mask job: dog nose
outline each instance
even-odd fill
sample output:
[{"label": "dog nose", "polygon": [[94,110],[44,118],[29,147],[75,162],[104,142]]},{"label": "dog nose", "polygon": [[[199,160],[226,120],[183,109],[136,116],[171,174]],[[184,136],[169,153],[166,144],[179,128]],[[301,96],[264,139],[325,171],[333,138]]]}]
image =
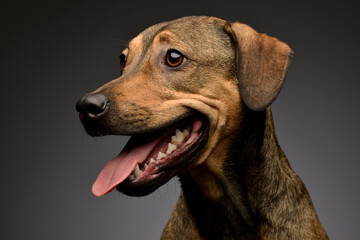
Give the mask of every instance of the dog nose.
[{"label": "dog nose", "polygon": [[108,101],[108,99],[105,95],[101,94],[87,94],[80,99],[79,99],[76,105],[76,110],[80,113],[92,118],[96,117],[101,114],[105,112]]}]

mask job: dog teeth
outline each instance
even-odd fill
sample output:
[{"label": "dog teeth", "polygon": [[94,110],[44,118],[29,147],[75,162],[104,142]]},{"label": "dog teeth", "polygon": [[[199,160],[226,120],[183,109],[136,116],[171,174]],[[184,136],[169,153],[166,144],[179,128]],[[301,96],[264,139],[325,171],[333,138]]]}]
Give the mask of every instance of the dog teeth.
[{"label": "dog teeth", "polygon": [[159,152],[157,157],[156,160],[158,160],[166,156],[167,155],[161,152]]},{"label": "dog teeth", "polygon": [[189,136],[189,132],[186,128],[183,132],[178,129],[176,129],[175,134],[171,139],[171,143],[177,145],[181,143],[188,134]]},{"label": "dog teeth", "polygon": [[176,149],[176,145],[172,144],[173,143],[168,143],[168,145],[167,149],[166,154],[170,154],[172,152]]},{"label": "dog teeth", "polygon": [[142,173],[142,171],[140,169],[138,164],[137,164],[133,172],[133,174],[135,177],[135,178],[139,177]]},{"label": "dog teeth", "polygon": [[[171,138],[171,143],[168,143],[167,150],[166,148],[166,153],[160,152],[158,154],[155,161],[155,159],[154,158],[150,158],[150,160],[148,164],[146,162],[144,166],[146,168],[148,165],[156,162],[157,159],[158,161],[159,160],[165,157],[169,154],[176,150],[178,144],[182,143],[182,142],[185,138],[187,136],[190,134],[188,130],[186,129],[183,131],[176,129],[175,132],[175,136],[174,134]],[[143,172],[139,167],[139,165],[137,164],[134,169],[133,171],[128,177],[129,180],[134,180],[142,174]]]},{"label": "dog teeth", "polygon": [[181,143],[183,139],[183,135],[181,131],[178,129],[176,129],[175,134],[175,135],[171,137],[171,143],[177,145]]},{"label": "dog teeth", "polygon": [[176,145],[180,143],[180,142],[176,136],[172,136],[171,139],[171,143]]},{"label": "dog teeth", "polygon": [[183,132],[184,137],[188,136],[190,133],[186,128]]},{"label": "dog teeth", "polygon": [[158,155],[156,156],[156,160],[153,158],[150,159],[149,164],[153,163],[157,160],[159,160],[165,157],[175,151],[177,147],[185,138],[187,136],[191,133],[186,129],[183,131],[176,129],[175,132],[175,136],[174,134],[171,138],[171,141],[168,145],[165,153],[161,152],[158,152]]},{"label": "dog teeth", "polygon": [[179,141],[180,144],[183,140],[185,136],[184,136],[183,132],[178,129],[176,129],[175,133],[176,137]]}]

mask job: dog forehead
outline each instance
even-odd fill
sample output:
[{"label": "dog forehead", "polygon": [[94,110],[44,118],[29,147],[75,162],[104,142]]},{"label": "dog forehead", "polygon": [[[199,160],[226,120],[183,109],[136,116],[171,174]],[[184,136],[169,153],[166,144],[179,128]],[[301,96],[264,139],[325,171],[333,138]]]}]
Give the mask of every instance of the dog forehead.
[{"label": "dog forehead", "polygon": [[220,35],[224,35],[223,27],[225,23],[225,21],[221,19],[213,17],[201,16],[192,16],[190,17],[185,17],[166,22],[162,22],[149,27],[139,34],[138,37],[141,35],[142,43],[145,48],[151,44],[156,36],[162,32],[166,30],[171,32],[181,39],[186,40],[198,41],[199,39],[204,38],[210,37],[212,38],[217,37]]},{"label": "dog forehead", "polygon": [[223,29],[225,21],[214,17],[200,16],[192,16],[190,17],[185,17],[170,21],[158,23],[146,29],[130,42],[130,47],[133,45],[137,45],[141,44],[143,50],[147,49],[153,42],[156,37],[157,36],[164,31],[168,31],[174,34],[176,37],[185,42],[192,42],[194,46],[200,44],[199,39],[207,39],[207,41],[213,41],[217,39],[222,38],[226,35]]}]

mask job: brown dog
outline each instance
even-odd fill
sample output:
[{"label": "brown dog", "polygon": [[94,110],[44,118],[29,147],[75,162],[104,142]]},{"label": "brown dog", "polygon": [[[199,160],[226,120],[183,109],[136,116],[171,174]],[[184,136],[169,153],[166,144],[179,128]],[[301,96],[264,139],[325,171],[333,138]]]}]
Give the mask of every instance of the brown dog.
[{"label": "brown dog", "polygon": [[80,99],[77,105],[81,120],[87,132],[93,136],[114,134],[133,135],[124,149],[115,159],[108,162],[93,185],[93,194],[101,196],[116,188],[125,194],[138,196],[150,193],[176,175],[180,178],[182,191],[168,223],[162,235],[163,239],[329,239],[319,221],[305,186],[291,168],[276,139],[270,105],[277,96],[282,86],[293,53],[287,45],[277,39],[257,32],[248,26],[240,23],[231,23],[212,17],[188,17],[158,24],[147,29],[131,41],[120,57],[121,76]]}]

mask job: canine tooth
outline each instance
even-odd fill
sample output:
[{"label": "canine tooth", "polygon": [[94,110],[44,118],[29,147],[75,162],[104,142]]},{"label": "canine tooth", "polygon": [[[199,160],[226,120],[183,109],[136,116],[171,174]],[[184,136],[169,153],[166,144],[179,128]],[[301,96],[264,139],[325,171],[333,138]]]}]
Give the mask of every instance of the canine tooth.
[{"label": "canine tooth", "polygon": [[137,177],[141,175],[142,173],[142,171],[140,169],[138,164],[137,164],[133,172],[134,176]]},{"label": "canine tooth", "polygon": [[172,152],[176,149],[176,145],[172,144],[173,143],[168,143],[168,147],[166,153],[166,154],[170,154]]},{"label": "canine tooth", "polygon": [[154,163],[155,161],[152,157],[150,160],[150,163]]},{"label": "canine tooth", "polygon": [[171,137],[171,143],[176,145],[181,143],[182,142],[178,140],[180,139],[176,138],[178,137],[174,135],[174,136]]},{"label": "canine tooth", "polygon": [[157,157],[156,160],[158,160],[166,156],[167,155],[161,152],[159,152]]},{"label": "canine tooth", "polygon": [[175,132],[176,136],[180,142],[181,143],[182,142],[184,138],[184,134],[178,129],[177,128]]},{"label": "canine tooth", "polygon": [[184,137],[185,137],[189,135],[189,132],[186,128],[183,132]]},{"label": "canine tooth", "polygon": [[131,173],[128,177],[129,180],[135,180],[137,178],[132,174]]}]

